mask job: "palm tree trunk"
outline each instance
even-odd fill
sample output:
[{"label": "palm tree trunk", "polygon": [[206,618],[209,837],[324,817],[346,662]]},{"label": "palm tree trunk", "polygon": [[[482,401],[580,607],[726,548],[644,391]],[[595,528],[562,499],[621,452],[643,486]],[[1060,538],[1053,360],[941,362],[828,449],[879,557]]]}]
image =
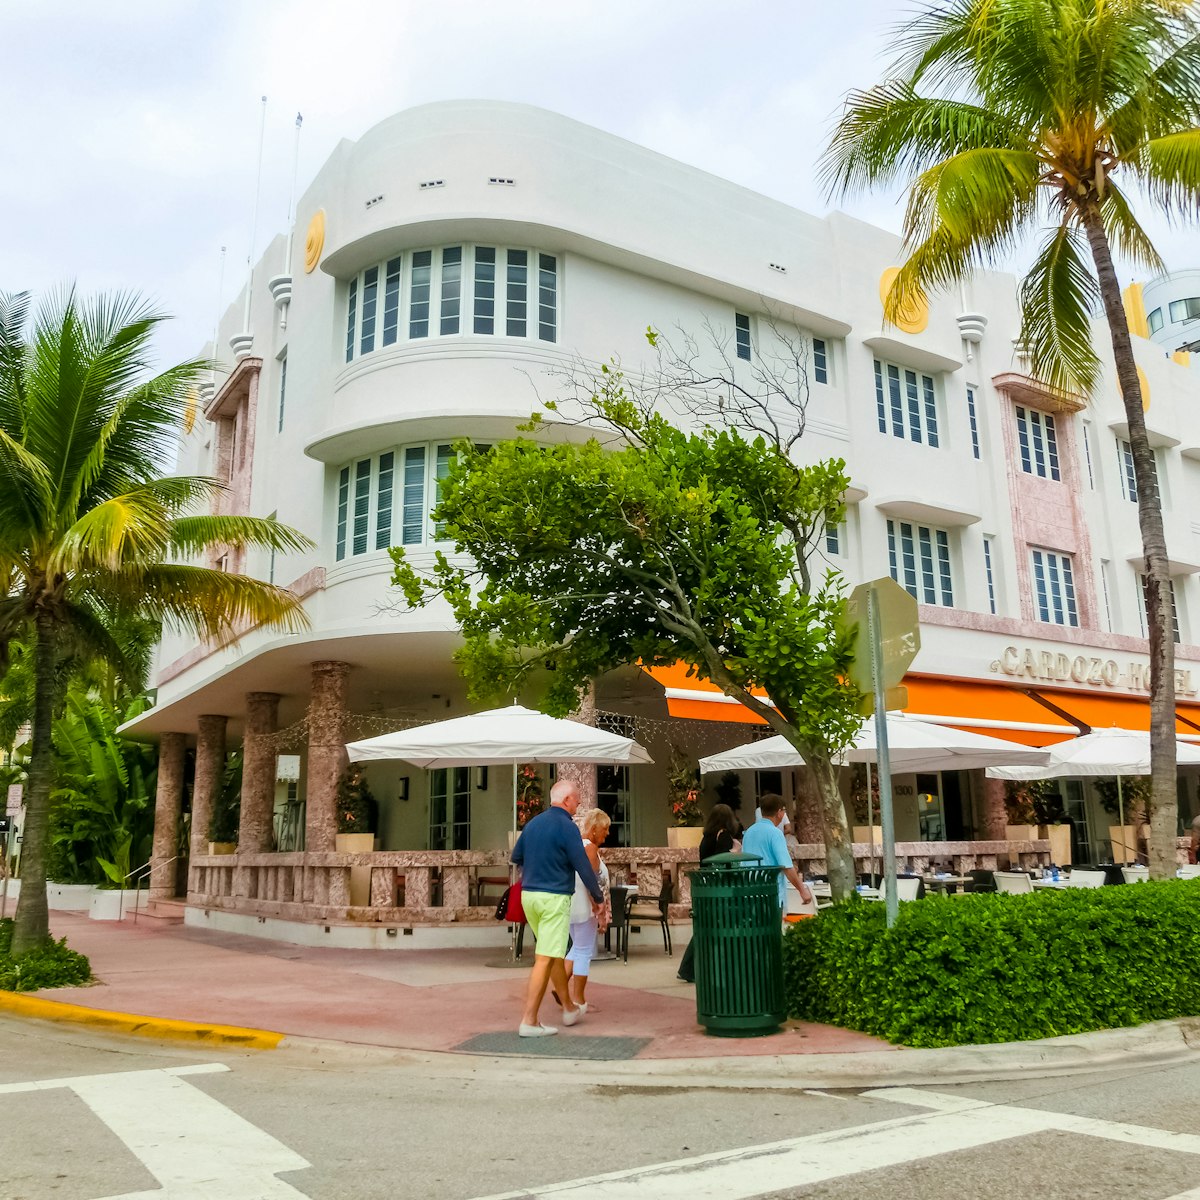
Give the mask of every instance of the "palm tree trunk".
[{"label": "palm tree trunk", "polygon": [[1146,600],[1150,670],[1151,802],[1149,861],[1151,878],[1172,878],[1176,869],[1177,806],[1174,642],[1171,616],[1170,579],[1158,481],[1153,452],[1147,437],[1141,391],[1128,326],[1107,236],[1099,209],[1093,204],[1082,211],[1083,221],[1097,271],[1128,428],[1138,494],[1138,511],[1147,578]]},{"label": "palm tree trunk", "polygon": [[21,860],[22,887],[15,920],[11,952],[16,955],[37,947],[49,937],[46,879],[49,804],[53,773],[52,722],[57,703],[57,687],[53,620],[47,613],[39,612],[35,619],[34,652],[35,685],[25,822]]}]

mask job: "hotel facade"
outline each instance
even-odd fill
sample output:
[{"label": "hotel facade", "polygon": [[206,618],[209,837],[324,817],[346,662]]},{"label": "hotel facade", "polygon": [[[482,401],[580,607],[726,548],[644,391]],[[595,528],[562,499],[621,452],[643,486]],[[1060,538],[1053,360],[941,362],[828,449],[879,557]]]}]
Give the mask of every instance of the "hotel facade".
[{"label": "hotel facade", "polygon": [[[189,899],[211,911],[303,920],[368,919],[381,924],[482,919],[480,879],[502,862],[511,821],[511,769],[420,771],[401,763],[373,765],[367,775],[380,809],[375,854],[353,862],[368,873],[371,914],[350,902],[348,860],[334,853],[334,799],[344,739],[469,711],[451,656],[459,639],[445,607],[406,610],[390,586],[389,546],[402,545],[418,567],[446,546],[429,515],[457,438],[488,444],[507,437],[562,385],[562,373],[617,358],[632,372],[650,363],[646,326],[715,339],[745,379],[779,350],[778,332],[802,348],[808,379],[804,461],[843,457],[851,480],[845,523],[826,532],[819,554],[850,583],[890,574],[918,598],[923,646],[906,680],[910,713],[1035,745],[1061,740],[1082,725],[1148,727],[1148,672],[1135,481],[1103,323],[1094,332],[1106,369],[1094,395],[1064,402],[1031,378],[1019,349],[1015,279],[991,272],[909,314],[899,327],[884,323],[881,298],[902,255],[896,236],[837,212],[818,218],[549,111],[498,102],[448,102],[401,112],[336,149],[298,202],[295,228],[274,239],[221,323],[213,356],[221,365],[181,432],[179,470],[226,479],[222,510],[277,517],[314,540],[311,553],[223,552],[209,564],[289,585],[301,598],[311,627],[297,636],[254,627],[213,645],[166,634],[158,653],[156,704],[125,731],[160,743],[158,862],[166,862],[180,805],[193,809]],[[1200,295],[1200,272],[1184,272],[1125,293],[1158,468],[1175,601],[1179,733],[1200,736],[1200,373],[1182,346]],[[617,859],[659,863],[668,879],[666,768],[673,744],[693,758],[747,739],[746,713],[679,670],[645,674],[633,666],[595,683],[598,718],[645,741],[656,767],[598,772],[597,799],[613,816]],[[896,778],[899,839],[948,844],[1000,837],[993,791],[978,772]],[[238,854],[209,856],[205,828],[229,751],[244,753]],[[1109,820],[1091,786],[1064,784],[1078,857],[1106,858]],[[745,813],[758,792],[794,781],[748,774],[740,779]],[[547,414],[538,438],[579,438],[580,429]],[[1195,812],[1195,781],[1181,788],[1181,820]]]}]

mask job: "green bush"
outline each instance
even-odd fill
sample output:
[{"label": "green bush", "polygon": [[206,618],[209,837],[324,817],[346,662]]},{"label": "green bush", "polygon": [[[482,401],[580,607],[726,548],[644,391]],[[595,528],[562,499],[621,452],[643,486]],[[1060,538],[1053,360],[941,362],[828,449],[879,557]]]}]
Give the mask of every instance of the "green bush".
[{"label": "green bush", "polygon": [[28,991],[85,984],[92,980],[89,960],[82,954],[67,948],[65,938],[56,942],[48,938],[43,945],[16,957],[9,955],[12,937],[13,920],[0,921],[0,991]]},{"label": "green bush", "polygon": [[1200,1014],[1200,881],[1168,882],[1044,892],[1028,895],[982,894],[902,903],[896,927],[887,931],[883,904],[852,899],[790,929],[783,945],[790,1016],[860,1030],[914,1048],[1036,1039]]}]

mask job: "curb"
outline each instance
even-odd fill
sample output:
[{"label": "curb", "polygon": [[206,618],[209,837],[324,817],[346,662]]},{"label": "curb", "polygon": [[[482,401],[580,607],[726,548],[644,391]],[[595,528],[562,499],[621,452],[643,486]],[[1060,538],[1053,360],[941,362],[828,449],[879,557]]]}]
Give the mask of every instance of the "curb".
[{"label": "curb", "polygon": [[185,1021],[103,1010],[30,996],[0,991],[0,1012],[54,1022],[79,1024],[103,1031],[162,1039],[171,1039],[195,1044],[218,1045],[248,1049],[276,1049],[286,1036],[277,1032],[211,1023]]}]

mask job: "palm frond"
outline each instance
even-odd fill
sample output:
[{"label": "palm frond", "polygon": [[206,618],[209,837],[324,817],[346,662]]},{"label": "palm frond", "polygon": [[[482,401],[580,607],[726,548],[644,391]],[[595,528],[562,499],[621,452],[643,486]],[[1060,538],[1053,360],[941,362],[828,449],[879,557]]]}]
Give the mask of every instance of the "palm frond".
[{"label": "palm frond", "polygon": [[1106,131],[1117,153],[1125,157],[1129,151],[1149,140],[1200,125],[1200,33],[1195,32],[1195,19],[1185,14],[1170,17],[1170,39],[1161,60],[1138,81],[1109,113],[1105,122]]},{"label": "palm frond", "polygon": [[1030,353],[1032,375],[1052,388],[1065,393],[1088,392],[1094,383],[1100,366],[1091,337],[1091,313],[1100,292],[1089,267],[1081,232],[1065,222],[1051,231],[1020,287],[1022,326],[1020,337]]},{"label": "palm frond", "polygon": [[1139,150],[1137,161],[1129,164],[1151,199],[1171,215],[1191,220],[1200,215],[1200,129],[1191,129],[1148,140]]},{"label": "palm frond", "polygon": [[1151,272],[1164,272],[1166,267],[1146,232],[1136,217],[1123,191],[1109,180],[1100,206],[1102,218],[1111,245],[1123,258]]},{"label": "palm frond", "polygon": [[314,549],[316,544],[308,537],[273,518],[259,518],[235,515],[203,515],[178,518],[172,523],[169,549],[174,553],[185,556],[199,553],[218,544],[240,547],[251,546],[287,552],[298,552]]},{"label": "palm frond", "polygon": [[147,561],[165,556],[169,542],[171,515],[161,498],[150,488],[132,491],[88,508],[57,540],[47,562],[47,573],[68,575],[100,569],[119,571],[131,560]]}]

